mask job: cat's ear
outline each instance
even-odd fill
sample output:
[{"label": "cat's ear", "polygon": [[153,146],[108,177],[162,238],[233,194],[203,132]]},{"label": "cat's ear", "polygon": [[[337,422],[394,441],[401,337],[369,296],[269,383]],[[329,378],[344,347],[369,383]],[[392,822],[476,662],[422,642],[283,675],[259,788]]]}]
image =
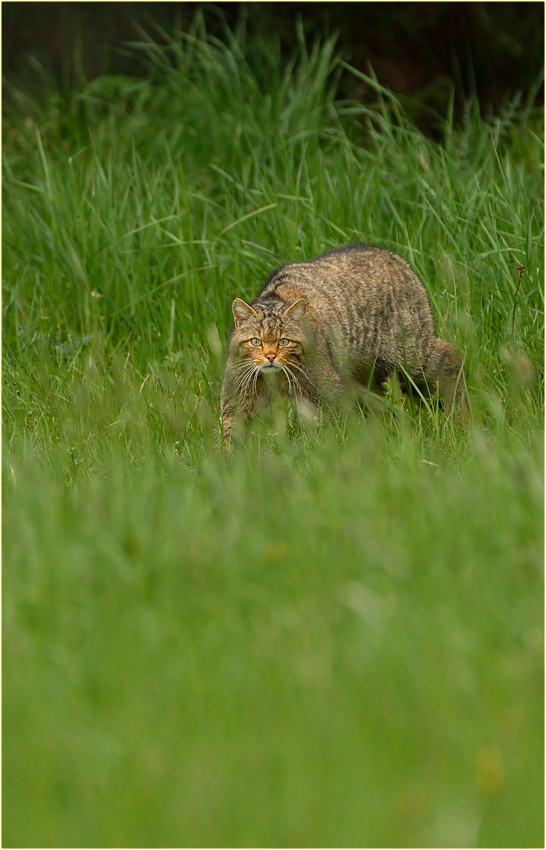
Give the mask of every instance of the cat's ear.
[{"label": "cat's ear", "polygon": [[257,311],[240,298],[236,298],[233,302],[232,307],[234,317],[236,325],[239,325],[241,322],[257,316]]},{"label": "cat's ear", "polygon": [[302,319],[306,311],[307,305],[307,301],[303,298],[299,298],[288,307],[283,313],[283,317],[292,319],[297,321]]}]

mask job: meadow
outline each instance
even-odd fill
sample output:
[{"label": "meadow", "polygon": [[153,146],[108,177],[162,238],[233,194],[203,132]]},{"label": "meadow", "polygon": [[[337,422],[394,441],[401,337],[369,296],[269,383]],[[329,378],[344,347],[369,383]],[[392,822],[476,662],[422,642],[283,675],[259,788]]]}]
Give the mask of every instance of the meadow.
[{"label": "meadow", "polygon": [[[69,96],[50,86],[41,101],[13,88],[3,108],[3,845],[11,847],[538,847],[544,842],[543,707],[543,116],[530,103],[513,98],[498,117],[482,116],[472,97],[460,122],[438,116],[439,142],[425,137],[408,121],[397,99],[368,76],[377,97],[369,105],[336,100],[336,79],[346,68],[331,39],[301,48],[284,64],[273,41],[216,43],[197,27],[163,48],[142,37],[150,73],[142,78],[100,77]],[[230,457],[216,450],[219,388],[234,296],[252,299],[275,266],[362,240],[398,251],[420,275],[429,294],[438,334],[464,353],[473,418],[462,428],[433,404],[415,404],[392,387],[381,414],[357,409],[326,415],[316,427],[303,427],[284,406],[257,420]]]}]

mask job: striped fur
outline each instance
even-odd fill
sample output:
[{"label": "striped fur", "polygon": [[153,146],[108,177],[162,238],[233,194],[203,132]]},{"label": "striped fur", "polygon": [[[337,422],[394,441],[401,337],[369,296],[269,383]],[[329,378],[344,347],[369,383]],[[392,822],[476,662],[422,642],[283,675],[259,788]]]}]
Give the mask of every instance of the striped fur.
[{"label": "striped fur", "polygon": [[338,405],[359,386],[379,391],[383,382],[396,372],[403,388],[412,382],[425,394],[438,390],[444,407],[463,419],[468,411],[462,357],[446,342],[436,338],[427,294],[417,275],[401,257],[383,248],[361,244],[336,249],[306,262],[284,264],[271,274],[257,298],[250,305],[237,298],[233,304],[235,324],[231,334],[222,391],[222,425],[224,437],[229,441],[234,423],[256,413],[270,402],[273,390],[292,397],[312,409],[325,401]]}]

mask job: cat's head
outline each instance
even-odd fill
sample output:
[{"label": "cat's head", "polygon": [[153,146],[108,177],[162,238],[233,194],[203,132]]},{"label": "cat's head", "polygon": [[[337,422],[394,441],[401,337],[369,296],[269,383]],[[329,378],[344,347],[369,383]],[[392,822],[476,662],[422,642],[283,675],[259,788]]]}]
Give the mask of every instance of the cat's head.
[{"label": "cat's head", "polygon": [[288,364],[301,361],[303,356],[306,337],[303,324],[307,303],[302,297],[288,305],[284,302],[271,299],[258,300],[251,306],[241,299],[236,297],[232,306],[235,324],[232,340],[232,352],[241,359],[250,361],[261,371],[265,373],[273,369],[281,370]]}]

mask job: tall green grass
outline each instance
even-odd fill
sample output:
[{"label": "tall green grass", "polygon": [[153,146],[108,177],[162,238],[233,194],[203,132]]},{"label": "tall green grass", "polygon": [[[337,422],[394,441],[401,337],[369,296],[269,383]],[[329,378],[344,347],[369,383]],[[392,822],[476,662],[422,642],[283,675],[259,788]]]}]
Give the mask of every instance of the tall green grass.
[{"label": "tall green grass", "polygon": [[[442,145],[427,139],[409,124],[395,98],[371,79],[379,97],[374,107],[336,101],[336,76],[342,69],[333,40],[305,48],[284,66],[273,41],[251,45],[235,35],[223,46],[197,28],[162,49],[144,39],[151,67],[146,79],[99,78],[67,100],[54,91],[41,104],[14,90],[4,118],[3,270],[4,484],[4,845],[8,846],[541,846],[543,840],[543,598],[542,591],[543,209],[541,117],[524,104],[510,103],[500,117],[483,120],[470,102],[462,127],[444,120]],[[427,284],[439,336],[452,340],[465,355],[474,421],[465,430],[393,393],[381,418],[349,410],[307,432],[283,408],[257,422],[230,459],[214,449],[223,353],[235,295],[251,299],[274,266],[357,240],[379,244],[403,254]]]}]

